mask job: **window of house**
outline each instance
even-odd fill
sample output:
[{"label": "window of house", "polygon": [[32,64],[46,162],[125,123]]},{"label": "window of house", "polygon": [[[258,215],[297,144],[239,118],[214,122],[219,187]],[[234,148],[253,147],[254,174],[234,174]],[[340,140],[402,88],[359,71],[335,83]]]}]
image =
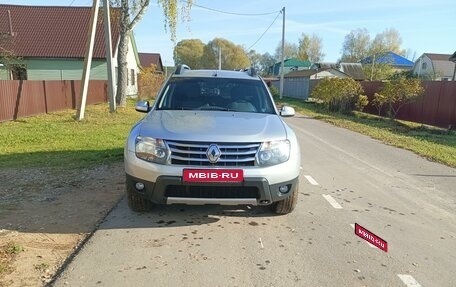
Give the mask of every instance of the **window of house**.
[{"label": "window of house", "polygon": [[423,63],[422,64],[422,68],[424,71],[427,67],[427,63],[425,62]]},{"label": "window of house", "polygon": [[133,87],[135,84],[135,79],[136,81],[135,76],[135,71],[136,70],[132,69],[130,71],[131,76],[130,74],[131,84]]},{"label": "window of house", "polygon": [[11,72],[12,80],[27,80],[27,71],[25,66],[23,65],[13,65],[11,68]]}]

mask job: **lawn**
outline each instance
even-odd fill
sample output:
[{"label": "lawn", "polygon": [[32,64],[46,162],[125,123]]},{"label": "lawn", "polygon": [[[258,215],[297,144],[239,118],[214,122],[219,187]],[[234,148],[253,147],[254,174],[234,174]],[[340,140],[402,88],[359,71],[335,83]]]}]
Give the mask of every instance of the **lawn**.
[{"label": "lawn", "polygon": [[318,104],[290,98],[285,98],[277,102],[280,104],[286,103],[294,107],[299,112],[323,121],[364,134],[390,145],[402,148],[409,150],[430,160],[438,162],[452,167],[456,167],[456,132],[415,123],[396,120],[392,120],[360,112],[355,112],[350,115],[329,112],[325,110]]},{"label": "lawn", "polygon": [[127,136],[133,124],[145,115],[134,111],[134,101],[129,101],[126,108],[118,108],[116,113],[110,113],[108,104],[91,105],[87,107],[84,121],[75,121],[75,110],[68,110],[32,117],[24,118],[14,121],[0,123],[0,167],[29,167],[33,166],[56,167],[83,167],[101,163],[107,163],[123,160],[123,147]]},{"label": "lawn", "polygon": [[[0,167],[27,167],[34,166],[57,167],[83,167],[103,163],[108,163],[122,160],[125,140],[132,125],[145,115],[134,111],[134,101],[129,101],[126,108],[120,108],[114,113],[109,113],[109,108],[107,104],[92,105],[87,107],[85,119],[79,122],[74,120],[75,110],[69,110],[11,121],[0,123]],[[279,104],[286,102],[294,107],[300,112],[335,125],[365,134],[388,144],[410,150],[428,159],[445,164],[456,168],[456,132],[426,126],[419,124],[401,121],[394,121],[363,113],[356,113],[348,115],[327,112],[314,103],[309,103],[285,97]]]}]

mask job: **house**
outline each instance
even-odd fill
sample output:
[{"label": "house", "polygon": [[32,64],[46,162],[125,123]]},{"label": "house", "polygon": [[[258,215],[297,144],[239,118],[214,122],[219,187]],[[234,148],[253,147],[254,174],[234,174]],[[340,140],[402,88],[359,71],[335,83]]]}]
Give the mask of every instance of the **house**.
[{"label": "house", "polygon": [[413,68],[413,74],[421,78],[430,79],[440,81],[445,81],[452,80],[453,76],[455,72],[455,63],[449,59],[454,56],[450,54],[443,54],[425,53],[417,59]]},{"label": "house", "polygon": [[[80,80],[82,76],[88,29],[90,24],[91,7],[36,6],[8,5],[0,4],[0,34],[12,41],[0,48],[11,50],[21,61],[21,65],[13,66],[8,70],[3,62],[0,66],[0,80],[15,80],[19,79],[34,80]],[[107,80],[107,65],[105,55],[103,20],[103,13],[99,10],[90,76],[91,80]],[[139,63],[134,37],[129,38],[128,67],[128,95],[133,95],[137,93],[137,78]],[[120,25],[120,9],[115,8],[111,9],[111,28],[113,48],[113,62],[117,71],[117,48],[119,43]]]},{"label": "house", "polygon": [[155,65],[155,71],[159,73],[164,73],[164,68],[163,63],[161,57],[159,53],[138,53],[139,60],[141,69],[142,68],[146,68],[152,66],[150,65]]},{"label": "house", "polygon": [[[334,67],[327,67],[320,69],[316,68],[314,69],[300,70],[292,71],[284,75],[283,90],[283,94],[289,97],[291,97],[305,100],[309,98],[311,92],[315,86],[321,79],[326,78],[349,78],[350,76],[342,72]],[[271,82],[271,84],[278,88],[280,83],[276,80]]]},{"label": "house", "polygon": [[283,77],[288,79],[293,78],[305,78],[315,80],[315,79],[332,78],[349,78],[350,76],[346,74],[335,68],[328,67],[330,68],[314,69],[305,70],[293,71],[288,73]]},{"label": "house", "polygon": [[[292,71],[299,70],[305,70],[310,68],[311,66],[311,62],[306,60],[307,61],[303,61],[295,58],[291,58],[284,60],[284,74],[286,74]],[[268,72],[269,75],[277,76],[281,74],[281,62],[278,62],[273,65],[269,67]]]},{"label": "house", "polygon": [[361,63],[340,63],[340,67],[339,70],[344,73],[346,74],[355,80],[360,81],[362,81],[366,79],[366,77],[364,73],[363,68]]},{"label": "house", "polygon": [[367,57],[361,60],[360,63],[364,65],[371,65],[372,63],[379,64],[388,64],[392,66],[396,72],[398,72],[407,71],[412,69],[414,65],[414,62],[409,60],[406,58],[395,53],[391,52],[387,52],[381,54]]},{"label": "house", "polygon": [[[456,63],[456,52],[448,59],[452,62],[455,63]],[[453,76],[452,80],[455,81],[456,79],[456,64],[455,65],[453,75]]]},{"label": "house", "polygon": [[319,70],[332,68],[330,69],[333,69],[338,70],[352,78],[359,81],[365,80],[366,78],[364,74],[363,68],[361,63],[344,63],[340,62],[342,63],[313,63],[310,69],[319,69]]}]

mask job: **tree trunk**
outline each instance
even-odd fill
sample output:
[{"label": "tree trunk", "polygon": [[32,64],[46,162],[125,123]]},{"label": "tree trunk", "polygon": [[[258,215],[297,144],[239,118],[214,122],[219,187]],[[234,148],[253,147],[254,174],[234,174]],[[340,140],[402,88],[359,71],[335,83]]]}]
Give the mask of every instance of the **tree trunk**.
[{"label": "tree trunk", "polygon": [[117,84],[116,101],[117,105],[121,107],[125,107],[126,105],[127,88],[128,84],[127,82],[128,78],[127,58],[128,52],[128,45],[131,31],[128,28],[130,23],[128,1],[123,1],[122,6],[121,26],[120,28],[119,43],[117,61]]}]

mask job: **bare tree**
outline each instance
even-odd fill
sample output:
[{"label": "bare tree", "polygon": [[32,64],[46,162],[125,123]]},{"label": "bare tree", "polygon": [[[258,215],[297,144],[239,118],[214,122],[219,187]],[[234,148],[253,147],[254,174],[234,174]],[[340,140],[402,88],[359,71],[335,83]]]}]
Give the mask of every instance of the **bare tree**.
[{"label": "bare tree", "polygon": [[[127,63],[128,45],[133,29],[142,19],[150,3],[150,0],[115,0],[114,3],[120,6],[121,11],[119,43],[117,60],[118,64],[117,78],[118,82],[116,97],[117,106],[126,106],[127,76]],[[179,7],[179,0],[156,0],[163,11],[165,18],[164,22],[165,30],[170,29],[171,39],[175,42],[176,34],[176,30]],[[183,18],[187,20],[189,19],[189,12],[193,2],[193,0],[187,0],[185,6],[181,7],[184,13]]]},{"label": "bare tree", "polygon": [[342,52],[341,62],[357,62],[362,59],[368,56],[370,44],[370,36],[368,30],[365,28],[353,30],[348,34],[345,37],[343,45]]},{"label": "bare tree", "polygon": [[1,63],[3,69],[10,71],[14,69],[19,69],[24,67],[23,63],[22,62],[22,58],[15,55],[13,47],[14,47],[14,36],[8,33],[0,33],[0,65]]},{"label": "bare tree", "polygon": [[322,39],[315,34],[312,34],[312,36],[303,33],[299,40],[298,53],[298,59],[303,60],[308,60],[312,62],[318,62],[322,61],[325,55],[322,51],[323,46]]},{"label": "bare tree", "polygon": [[[298,46],[294,43],[289,42],[285,41],[284,48],[284,59],[295,58],[297,58],[298,54]],[[275,52],[274,57],[276,61],[280,61],[281,58],[282,48],[281,42],[279,42],[275,50]]]},{"label": "bare tree", "polygon": [[401,36],[397,30],[393,28],[390,28],[376,35],[374,39],[370,45],[370,55],[382,54],[388,52],[392,52],[404,56],[407,51],[401,48],[402,40]]}]

